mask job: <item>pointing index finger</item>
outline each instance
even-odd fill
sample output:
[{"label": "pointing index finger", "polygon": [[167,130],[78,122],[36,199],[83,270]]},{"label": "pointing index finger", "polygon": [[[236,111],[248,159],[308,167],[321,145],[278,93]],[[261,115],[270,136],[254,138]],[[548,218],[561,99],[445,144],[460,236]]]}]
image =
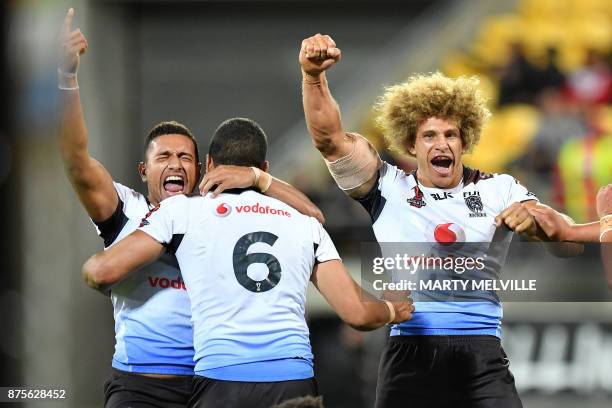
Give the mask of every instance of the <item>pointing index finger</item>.
[{"label": "pointing index finger", "polygon": [[70,32],[74,15],[74,9],[70,8],[66,14],[62,29],[62,33],[66,34]]}]

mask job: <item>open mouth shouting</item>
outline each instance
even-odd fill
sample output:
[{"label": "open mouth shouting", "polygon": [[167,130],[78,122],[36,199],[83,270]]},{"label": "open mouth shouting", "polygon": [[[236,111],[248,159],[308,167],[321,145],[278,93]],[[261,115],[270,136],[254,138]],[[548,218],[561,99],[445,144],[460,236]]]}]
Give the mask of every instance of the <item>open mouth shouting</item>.
[{"label": "open mouth shouting", "polygon": [[185,193],[184,188],[185,190],[186,184],[185,176],[181,175],[169,175],[171,176],[166,176],[163,183],[163,187],[165,191],[168,195],[174,195],[181,194]]},{"label": "open mouth shouting", "polygon": [[448,155],[435,155],[430,161],[432,167],[435,173],[440,176],[444,177],[452,175],[454,161],[452,157]]}]

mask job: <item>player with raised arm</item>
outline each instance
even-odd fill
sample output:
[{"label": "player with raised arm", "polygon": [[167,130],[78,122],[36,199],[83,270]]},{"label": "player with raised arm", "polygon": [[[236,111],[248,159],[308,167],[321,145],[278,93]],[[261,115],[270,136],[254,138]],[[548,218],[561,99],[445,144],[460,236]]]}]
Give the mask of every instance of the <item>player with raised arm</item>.
[{"label": "player with raised arm", "polygon": [[[417,170],[409,174],[381,160],[373,146],[364,137],[343,130],[338,104],[332,99],[325,72],[341,59],[341,52],[330,36],[318,34],[302,41],[299,57],[302,73],[303,100],[306,122],[314,144],[323,156],[331,174],[340,188],[364,206],[371,216],[374,232],[379,242],[436,242],[447,244],[456,241],[491,242],[497,227],[502,225],[533,240],[550,240],[528,210],[537,204],[536,197],[509,175],[486,174],[462,165],[462,157],[478,143],[482,126],[490,115],[475,78],[450,79],[440,74],[416,75],[405,82],[388,88],[380,101],[378,122],[389,145],[396,151],[416,158]],[[381,359],[375,407],[522,407],[507,360],[500,343],[502,308],[499,301],[484,300],[469,302],[417,302],[413,320],[392,327],[391,335]]]},{"label": "player with raised arm", "polygon": [[[112,364],[113,373],[105,385],[105,407],[185,407],[190,394],[194,363],[193,335],[189,301],[175,257],[166,254],[156,262],[139,271],[125,281],[109,279],[89,280],[90,285],[110,294],[114,308],[116,343]],[[102,165],[89,155],[87,131],[80,99],[77,75],[80,57],[88,48],[88,42],[80,30],[71,28],[75,10],[70,9],[65,18],[60,34],[58,78],[60,109],[59,138],[60,153],[69,179],[79,199],[96,226],[107,247],[135,229],[142,218],[163,199],[177,194],[190,193],[198,181],[200,165],[196,141],[187,127],[175,122],[164,122],[154,127],[145,139],[144,160],[139,165],[139,172],[147,187],[146,196],[116,182]],[[319,215],[320,211],[298,191],[262,172],[256,184],[258,188],[269,187],[267,193],[275,195],[308,214]],[[254,184],[255,175],[250,168],[235,169],[232,174],[244,183]]]},{"label": "player with raised arm", "polygon": [[[83,271],[86,276],[106,275],[124,276],[130,271],[155,260],[168,248],[176,254],[191,300],[195,339],[196,363],[191,407],[264,408],[295,397],[318,394],[315,380],[308,328],[304,317],[307,285],[311,281],[345,322],[360,330],[371,330],[392,322],[409,320],[413,309],[410,299],[398,302],[379,301],[364,293],[346,271],[328,234],[316,219],[302,215],[286,204],[250,189],[232,189],[215,196],[175,196],[161,203],[143,221],[139,229],[109,249],[95,255],[84,264]],[[250,165],[262,171],[267,170],[265,134],[257,124],[245,119],[232,119],[222,124],[213,135],[207,160],[207,170],[211,171],[218,165]],[[252,127],[253,131],[236,133],[227,130],[235,126]]]}]

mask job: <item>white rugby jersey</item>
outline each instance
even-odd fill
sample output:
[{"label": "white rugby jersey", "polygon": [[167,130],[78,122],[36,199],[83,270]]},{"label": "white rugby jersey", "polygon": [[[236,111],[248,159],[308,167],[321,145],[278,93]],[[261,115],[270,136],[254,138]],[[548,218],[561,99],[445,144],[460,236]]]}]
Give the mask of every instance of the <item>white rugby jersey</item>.
[{"label": "white rugby jersey", "polygon": [[[132,273],[124,280],[113,286],[111,290],[111,298],[114,309],[116,343],[112,366],[120,370],[139,373],[187,375],[193,375],[194,364],[193,333],[191,319],[189,298],[176,259],[172,254],[166,253],[159,260]],[[118,183],[114,183],[119,199],[119,203],[117,209],[110,219],[96,224],[99,235],[103,238],[107,247],[133,232],[152,207],[143,195]]]},{"label": "white rugby jersey", "polygon": [[175,196],[167,199],[144,220],[140,228],[159,242],[174,248],[191,299],[196,365],[195,374],[215,379],[241,381],[282,381],[309,378],[313,376],[312,359],[308,328],[304,317],[307,286],[315,263],[340,258],[331,239],[318,221],[311,217],[304,216],[284,203],[251,190],[221,194],[217,198],[194,196]]},{"label": "white rugby jersey", "polygon": [[[513,203],[538,199],[511,176],[503,174],[487,174],[465,167],[462,180],[458,186],[449,189],[427,188],[417,182],[415,171],[409,174],[383,161],[377,184],[366,196],[357,200],[368,210],[372,219],[374,232],[378,242],[465,242],[491,242],[496,229],[494,218]],[[412,320],[396,325],[392,328],[391,335],[452,335],[485,334],[501,337],[502,306],[498,301],[468,302],[433,302],[415,302],[416,309]]]}]

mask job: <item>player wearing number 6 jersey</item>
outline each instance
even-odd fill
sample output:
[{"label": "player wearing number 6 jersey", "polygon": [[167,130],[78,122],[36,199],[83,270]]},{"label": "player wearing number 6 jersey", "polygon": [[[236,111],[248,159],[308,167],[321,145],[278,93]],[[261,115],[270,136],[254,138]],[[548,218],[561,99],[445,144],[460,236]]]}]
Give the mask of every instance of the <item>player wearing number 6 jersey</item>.
[{"label": "player wearing number 6 jersey", "polygon": [[[100,275],[86,277],[90,286],[105,292],[110,296],[114,311],[116,345],[112,362],[113,372],[104,385],[105,408],[148,407],[185,408],[189,398],[194,365],[193,336],[189,301],[177,263],[173,256],[166,255],[125,279]],[[201,168],[196,140],[188,128],[176,122],[163,122],[153,128],[145,139],[143,161],[137,166],[147,191],[144,195],[114,181],[105,167],[90,155],[87,129],[79,92],[77,73],[81,55],[88,49],[88,43],[82,32],[71,28],[75,10],[70,9],[66,15],[60,36],[58,76],[60,122],[58,135],[59,148],[67,176],[81,203],[96,226],[107,247],[137,228],[142,217],[163,199],[173,195],[192,192],[198,180]],[[249,168],[235,167],[231,169],[223,169],[222,174],[245,185],[262,186],[261,181],[266,181],[266,193],[276,197],[309,214],[319,216],[320,212],[303,194],[290,186],[262,173],[258,183],[253,183],[253,173]]]},{"label": "player wearing number 6 jersey", "polygon": [[[193,392],[190,407],[268,407],[290,398],[317,394],[308,329],[304,317],[307,285],[311,280],[345,322],[359,329],[371,330],[390,322],[400,322],[410,318],[413,308],[410,300],[399,302],[382,302],[366,296],[346,271],[329,236],[317,220],[299,213],[288,205],[249,189],[227,191],[217,196],[177,196],[169,198],[152,210],[139,229],[106,251],[91,258],[84,266],[84,273],[94,276],[101,273],[112,276],[123,276],[129,271],[158,258],[167,248],[176,255],[191,302],[196,366]],[[206,169],[211,172],[217,165],[251,165],[259,171],[267,169],[265,136],[262,131],[252,133],[253,138],[237,140],[234,133],[222,131],[237,122],[259,128],[255,123],[244,119],[233,119],[221,125],[212,139]]]}]

